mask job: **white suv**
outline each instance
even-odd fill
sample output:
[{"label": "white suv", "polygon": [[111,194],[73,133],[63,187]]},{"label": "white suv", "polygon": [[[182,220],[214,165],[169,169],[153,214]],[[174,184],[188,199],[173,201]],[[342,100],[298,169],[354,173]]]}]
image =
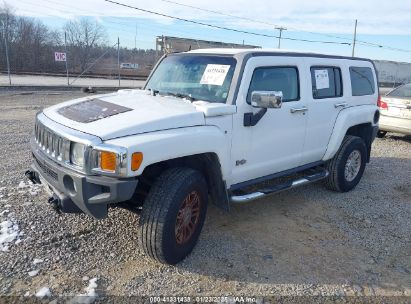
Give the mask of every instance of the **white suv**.
[{"label": "white suv", "polygon": [[327,188],[342,192],[352,190],[358,183],[370,158],[371,145],[378,130],[379,111],[377,107],[378,91],[375,69],[371,60],[317,54],[267,50],[206,49],[164,56],[153,70],[143,90],[121,90],[115,93],[77,99],[50,107],[37,115],[34,136],[31,147],[35,162],[26,174],[32,181],[44,183],[51,196],[49,203],[62,212],[84,212],[96,218],[106,218],[109,206],[122,206],[141,213],[139,239],[147,254],[160,262],[172,264],[177,263],[192,251],[201,231],[209,201],[226,210],[234,203],[247,202],[276,192],[323,179]]}]

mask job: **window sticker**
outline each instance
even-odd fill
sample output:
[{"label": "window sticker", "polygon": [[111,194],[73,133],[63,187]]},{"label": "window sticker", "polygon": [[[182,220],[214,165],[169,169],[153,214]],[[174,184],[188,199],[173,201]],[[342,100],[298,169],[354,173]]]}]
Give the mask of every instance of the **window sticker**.
[{"label": "window sticker", "polygon": [[325,70],[315,70],[316,89],[327,89],[330,87],[329,83],[329,79],[328,70],[324,69]]},{"label": "window sticker", "polygon": [[206,68],[200,81],[200,85],[201,84],[213,85],[222,86],[223,83],[230,68],[230,65],[208,64]]}]

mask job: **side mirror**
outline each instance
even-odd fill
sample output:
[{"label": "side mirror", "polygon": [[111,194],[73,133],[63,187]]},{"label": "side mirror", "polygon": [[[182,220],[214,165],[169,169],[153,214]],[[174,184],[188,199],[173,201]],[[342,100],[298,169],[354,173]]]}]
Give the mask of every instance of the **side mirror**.
[{"label": "side mirror", "polygon": [[253,107],[262,108],[281,108],[283,95],[281,91],[253,91],[251,95],[251,104]]}]

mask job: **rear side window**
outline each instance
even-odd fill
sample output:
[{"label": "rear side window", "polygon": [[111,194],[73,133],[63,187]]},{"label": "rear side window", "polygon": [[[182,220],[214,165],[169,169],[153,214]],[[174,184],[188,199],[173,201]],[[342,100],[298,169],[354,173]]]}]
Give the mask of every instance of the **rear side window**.
[{"label": "rear side window", "polygon": [[281,91],[283,95],[283,102],[299,100],[299,84],[298,69],[295,67],[261,67],[255,69],[252,78],[247,96],[247,102],[250,103],[251,101],[251,95],[253,91]]},{"label": "rear side window", "polygon": [[375,91],[375,85],[374,76],[371,68],[367,67],[350,67],[350,74],[352,90],[352,95],[355,96],[373,95]]},{"label": "rear side window", "polygon": [[343,95],[342,87],[342,83],[341,72],[340,68],[334,67],[311,67],[312,88],[313,98],[316,99],[328,98],[339,97]]}]

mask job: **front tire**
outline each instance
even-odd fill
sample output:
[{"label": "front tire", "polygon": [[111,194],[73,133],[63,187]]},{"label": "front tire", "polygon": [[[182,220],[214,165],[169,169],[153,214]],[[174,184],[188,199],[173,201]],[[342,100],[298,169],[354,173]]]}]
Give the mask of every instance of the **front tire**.
[{"label": "front tire", "polygon": [[147,255],[160,262],[166,264],[176,264],[185,258],[193,249],[199,237],[205,219],[208,200],[207,184],[202,174],[195,170],[188,168],[173,168],[164,172],[156,181],[151,188],[144,203],[139,223],[140,229],[140,243]]},{"label": "front tire", "polygon": [[329,176],[325,179],[325,184],[328,189],[339,192],[346,192],[351,190],[357,186],[364,172],[367,156],[367,149],[364,140],[359,137],[348,135],[345,136],[339,149],[333,158],[327,164],[327,169],[329,172]]}]

